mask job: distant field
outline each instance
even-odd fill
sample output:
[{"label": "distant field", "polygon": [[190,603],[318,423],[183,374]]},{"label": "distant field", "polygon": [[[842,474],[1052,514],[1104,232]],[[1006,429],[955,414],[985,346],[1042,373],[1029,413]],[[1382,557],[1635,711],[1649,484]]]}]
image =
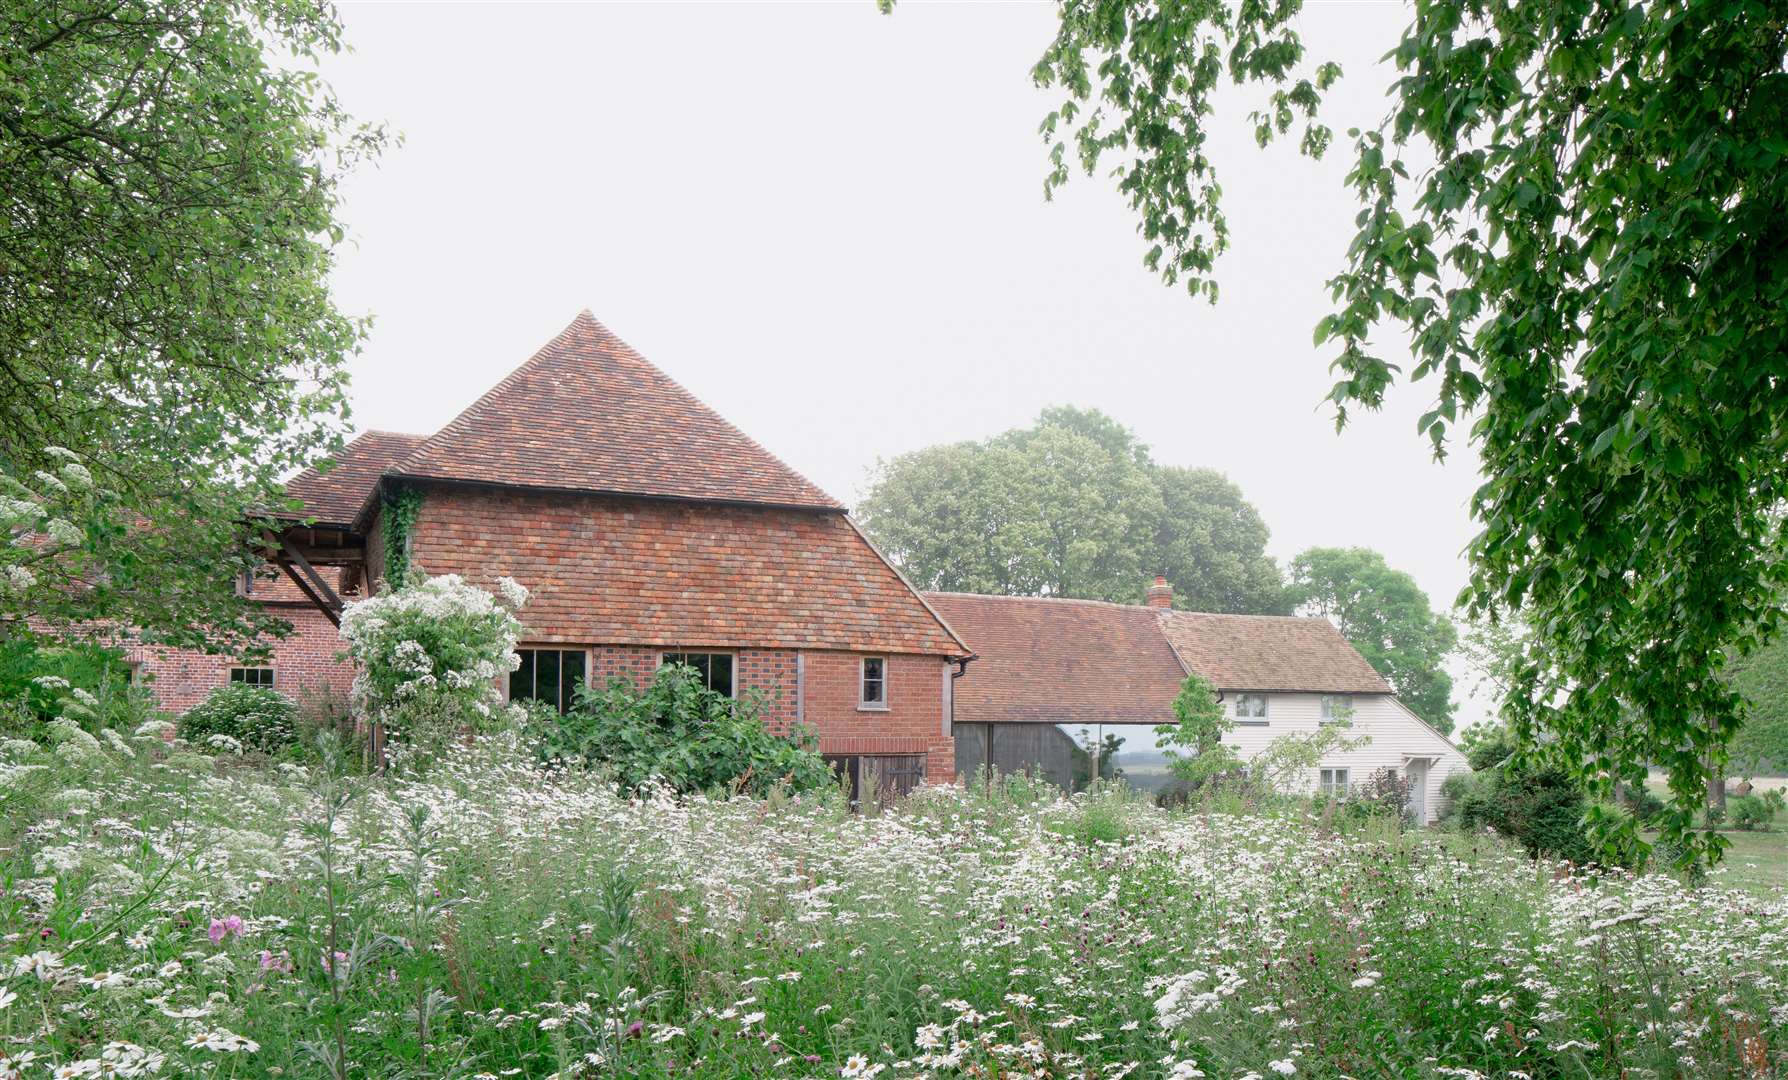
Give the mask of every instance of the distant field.
[{"label": "distant field", "polygon": [[[1788,792],[1788,777],[1755,777],[1750,780],[1757,791],[1783,790]],[[1647,785],[1653,792],[1662,796],[1667,790],[1667,784],[1663,773],[1653,772],[1649,776]],[[1733,779],[1730,786],[1736,786],[1737,780]]]},{"label": "distant field", "polygon": [[1711,875],[1715,881],[1736,888],[1740,888],[1768,899],[1778,898],[1788,893],[1788,833],[1778,821],[1774,831],[1766,833],[1731,831],[1721,834],[1732,843],[1721,865]]}]

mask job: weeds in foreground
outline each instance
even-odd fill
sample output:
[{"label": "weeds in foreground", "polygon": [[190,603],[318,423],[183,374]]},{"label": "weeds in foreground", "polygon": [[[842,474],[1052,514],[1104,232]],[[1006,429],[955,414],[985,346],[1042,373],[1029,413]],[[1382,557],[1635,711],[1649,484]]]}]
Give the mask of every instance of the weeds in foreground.
[{"label": "weeds in foreground", "polygon": [[1336,818],[1327,833],[1309,815],[1163,812],[1110,785],[1064,800],[1016,779],[921,791],[878,815],[843,813],[837,792],[762,800],[617,796],[598,776],[542,769],[509,736],[488,737],[420,776],[347,779],[323,766],[214,770],[206,759],[151,733],[68,752],[8,747],[8,768],[31,767],[33,817],[0,864],[0,1076],[192,1074],[314,1076],[1070,1076],[1727,1077],[1754,1080],[1788,1071],[1788,905],[1710,888],[1689,894],[1668,878],[1586,873],[1527,859],[1502,843]]}]

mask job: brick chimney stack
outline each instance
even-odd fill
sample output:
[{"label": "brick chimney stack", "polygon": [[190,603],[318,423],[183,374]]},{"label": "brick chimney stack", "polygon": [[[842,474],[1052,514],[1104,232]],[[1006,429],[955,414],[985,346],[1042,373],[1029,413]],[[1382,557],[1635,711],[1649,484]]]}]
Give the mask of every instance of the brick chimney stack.
[{"label": "brick chimney stack", "polygon": [[1163,575],[1157,575],[1152,585],[1147,589],[1145,602],[1147,606],[1160,609],[1171,609],[1173,602],[1173,590],[1171,586]]}]

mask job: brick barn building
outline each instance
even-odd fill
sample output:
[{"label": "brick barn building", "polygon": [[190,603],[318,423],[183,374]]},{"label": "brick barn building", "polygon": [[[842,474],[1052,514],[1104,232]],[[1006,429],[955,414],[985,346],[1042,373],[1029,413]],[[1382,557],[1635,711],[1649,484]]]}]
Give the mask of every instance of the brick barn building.
[{"label": "brick barn building", "polygon": [[166,709],[183,710],[226,681],[262,682],[300,696],[312,687],[344,692],[352,678],[334,624],[343,602],[363,594],[386,573],[386,517],[396,503],[419,500],[405,541],[411,563],[432,575],[453,573],[488,587],[508,575],[530,588],[520,669],[506,682],[508,695],[566,706],[572,685],[618,677],[643,685],[667,659],[693,664],[713,688],[733,695],[760,689],[769,699],[767,722],[777,730],[801,723],[818,732],[821,751],[848,771],[874,770],[888,789],[954,777],[955,755],[950,729],[953,682],[973,652],[936,611],[867,540],[837,503],[651,364],[586,313],[442,429],[429,437],[371,431],[350,443],[327,471],[307,470],[288,485],[304,510],[277,539],[282,578],[258,579],[246,586],[295,625],[293,635],[273,644],[271,665],[254,667],[193,653],[139,649],[131,657]]}]

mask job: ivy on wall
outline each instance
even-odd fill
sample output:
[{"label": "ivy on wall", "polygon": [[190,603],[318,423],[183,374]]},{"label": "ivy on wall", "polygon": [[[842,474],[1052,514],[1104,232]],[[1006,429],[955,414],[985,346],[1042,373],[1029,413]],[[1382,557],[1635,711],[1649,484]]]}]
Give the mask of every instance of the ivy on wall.
[{"label": "ivy on wall", "polygon": [[423,503],[423,494],[418,489],[403,488],[385,495],[381,517],[381,534],[384,552],[384,580],[397,588],[408,582],[411,572],[410,543],[415,523]]}]

